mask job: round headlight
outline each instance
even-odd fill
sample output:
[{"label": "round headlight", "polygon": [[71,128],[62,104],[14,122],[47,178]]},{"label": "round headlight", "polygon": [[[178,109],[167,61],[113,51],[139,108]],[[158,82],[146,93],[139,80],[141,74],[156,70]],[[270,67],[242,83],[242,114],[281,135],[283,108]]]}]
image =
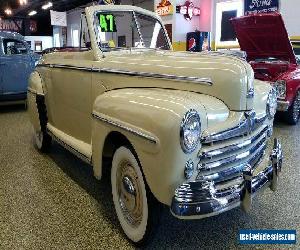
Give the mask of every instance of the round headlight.
[{"label": "round headlight", "polygon": [[269,119],[273,119],[275,115],[277,108],[277,92],[273,87],[268,96],[268,97],[266,109],[266,112]]},{"label": "round headlight", "polygon": [[184,152],[186,153],[190,153],[194,151],[197,147],[199,145],[201,133],[201,122],[199,114],[194,110],[189,110],[185,115],[181,123],[180,134],[181,146]]}]

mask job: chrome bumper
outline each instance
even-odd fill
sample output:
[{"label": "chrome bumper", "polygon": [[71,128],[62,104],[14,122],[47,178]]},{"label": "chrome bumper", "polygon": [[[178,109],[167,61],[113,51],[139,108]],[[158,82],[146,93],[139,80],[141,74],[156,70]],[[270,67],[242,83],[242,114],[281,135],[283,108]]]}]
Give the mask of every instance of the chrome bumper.
[{"label": "chrome bumper", "polygon": [[290,104],[289,101],[285,101],[279,100],[277,102],[277,111],[281,111],[286,112],[289,108]]},{"label": "chrome bumper", "polygon": [[239,206],[246,212],[250,210],[253,196],[259,191],[266,187],[270,187],[271,191],[275,191],[277,187],[278,177],[282,167],[282,150],[281,145],[277,139],[274,140],[274,146],[270,158],[269,165],[261,172],[255,176],[253,176],[253,171],[250,165],[245,166],[245,169],[242,174],[243,180],[241,184],[233,187],[227,191],[226,195],[218,193],[215,187],[215,183],[212,181],[199,181],[184,183],[176,189],[171,206],[171,213],[176,217],[182,219],[199,219],[216,215]]}]

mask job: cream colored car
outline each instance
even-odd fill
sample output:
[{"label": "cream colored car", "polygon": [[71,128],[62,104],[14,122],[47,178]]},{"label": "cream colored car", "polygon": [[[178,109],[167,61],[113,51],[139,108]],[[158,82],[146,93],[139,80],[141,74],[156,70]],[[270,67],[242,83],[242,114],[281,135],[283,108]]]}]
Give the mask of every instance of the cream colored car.
[{"label": "cream colored car", "polygon": [[96,178],[101,179],[103,168],[103,157],[111,157],[111,174],[112,196],[116,212],[122,228],[129,239],[138,244],[145,243],[153,233],[159,220],[159,215],[162,204],[167,205],[174,216],[180,219],[198,219],[216,215],[240,205],[245,211],[249,210],[253,195],[265,187],[275,190],[282,163],[281,145],[276,139],[273,147],[268,143],[272,134],[273,120],[276,109],[276,94],[270,85],[254,79],[253,71],[247,62],[234,56],[217,53],[199,53],[173,52],[168,36],[160,18],[153,13],[133,6],[95,6],[86,8],[82,18],[80,43],[81,47],[77,49],[68,48],[50,51],[44,55],[30,79],[28,91],[30,116],[34,130],[37,147],[43,152],[49,148],[51,140],[55,140],[83,160],[91,164]]}]

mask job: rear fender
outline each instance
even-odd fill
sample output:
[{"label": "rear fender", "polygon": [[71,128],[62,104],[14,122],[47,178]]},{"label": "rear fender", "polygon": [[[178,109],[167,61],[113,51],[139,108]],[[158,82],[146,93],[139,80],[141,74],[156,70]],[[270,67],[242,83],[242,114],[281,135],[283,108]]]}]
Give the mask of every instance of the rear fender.
[{"label": "rear fender", "polygon": [[37,98],[41,98],[40,99],[44,98],[44,94],[42,80],[39,73],[35,71],[30,75],[29,79],[28,94],[27,93],[28,105],[28,111],[31,123],[32,124],[35,131],[41,131],[40,121],[39,116],[39,114],[37,106]]}]

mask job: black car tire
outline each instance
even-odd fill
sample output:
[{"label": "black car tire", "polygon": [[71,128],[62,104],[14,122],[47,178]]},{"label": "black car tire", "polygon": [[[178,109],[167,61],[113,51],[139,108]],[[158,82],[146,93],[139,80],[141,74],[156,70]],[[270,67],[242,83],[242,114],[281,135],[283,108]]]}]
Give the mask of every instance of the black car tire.
[{"label": "black car tire", "polygon": [[298,123],[300,116],[300,91],[298,91],[292,104],[289,108],[285,115],[286,116],[286,120],[288,124],[292,125],[296,125]]}]

